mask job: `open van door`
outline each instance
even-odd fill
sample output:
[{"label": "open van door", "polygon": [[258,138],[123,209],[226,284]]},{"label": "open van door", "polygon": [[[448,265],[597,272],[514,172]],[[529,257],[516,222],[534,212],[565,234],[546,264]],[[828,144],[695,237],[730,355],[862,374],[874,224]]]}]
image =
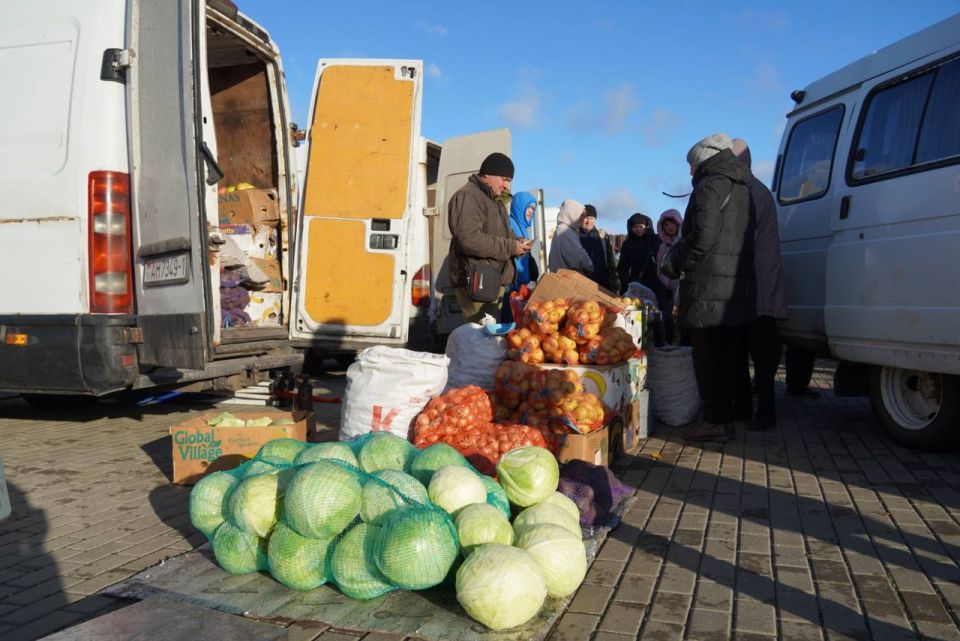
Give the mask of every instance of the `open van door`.
[{"label": "open van door", "polygon": [[448,139],[443,143],[437,178],[436,207],[438,215],[431,218],[433,227],[431,236],[434,240],[431,250],[431,270],[436,276],[433,294],[433,302],[437,335],[446,335],[464,322],[450,280],[447,260],[452,236],[448,222],[447,205],[453,194],[464,185],[472,174],[478,172],[483,160],[491,153],[498,152],[511,155],[511,136],[508,129],[500,129]]},{"label": "open van door", "polygon": [[203,143],[197,131],[196,99],[199,82],[205,81],[205,71],[196,64],[193,45],[205,30],[205,13],[203,4],[187,0],[168,2],[140,2],[137,19],[131,26],[132,68],[128,79],[131,185],[134,224],[133,239],[137,317],[143,340],[138,347],[140,364],[204,370],[207,345],[207,325],[205,295],[206,242],[200,209],[203,188],[202,177],[211,176],[213,163],[202,155]]},{"label": "open van door", "polygon": [[369,344],[404,344],[408,337],[409,305],[405,305],[404,291],[411,276],[407,262],[413,215],[422,216],[422,208],[416,211],[422,90],[422,63],[418,61],[378,60],[323,60],[319,61],[310,115],[305,181],[297,231],[290,338],[294,345],[340,348]]}]

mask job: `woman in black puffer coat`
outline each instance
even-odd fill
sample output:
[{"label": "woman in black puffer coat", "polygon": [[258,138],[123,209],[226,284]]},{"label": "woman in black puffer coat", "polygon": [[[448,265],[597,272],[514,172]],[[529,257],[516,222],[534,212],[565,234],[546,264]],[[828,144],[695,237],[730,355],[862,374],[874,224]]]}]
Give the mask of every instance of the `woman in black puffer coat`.
[{"label": "woman in black puffer coat", "polygon": [[681,327],[691,329],[694,366],[703,406],[703,421],[684,436],[691,440],[728,440],[734,433],[734,387],[738,347],[745,338],[745,329],[756,321],[756,277],[754,263],[755,216],[749,194],[750,172],[730,151],[731,141],[725,134],[715,134],[697,143],[688,154],[694,188],[687,207],[682,228],[685,250],[679,257],[679,264],[684,274],[680,284],[678,321]]},{"label": "woman in black puffer coat", "polygon": [[644,214],[636,213],[627,220],[627,236],[621,248],[618,265],[618,272],[620,284],[620,296],[625,293],[630,282],[638,282],[649,288],[659,299],[661,287],[657,277],[656,257],[660,244],[660,240],[652,226],[652,220]]}]

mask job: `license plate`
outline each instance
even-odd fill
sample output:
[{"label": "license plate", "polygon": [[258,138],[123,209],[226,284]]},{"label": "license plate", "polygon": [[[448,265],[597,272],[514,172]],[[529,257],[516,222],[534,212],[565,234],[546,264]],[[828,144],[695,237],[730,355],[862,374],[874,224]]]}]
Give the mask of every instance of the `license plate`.
[{"label": "license plate", "polygon": [[154,286],[184,283],[189,280],[188,271],[188,254],[183,253],[170,255],[147,259],[144,264],[144,271],[143,282],[144,286]]}]

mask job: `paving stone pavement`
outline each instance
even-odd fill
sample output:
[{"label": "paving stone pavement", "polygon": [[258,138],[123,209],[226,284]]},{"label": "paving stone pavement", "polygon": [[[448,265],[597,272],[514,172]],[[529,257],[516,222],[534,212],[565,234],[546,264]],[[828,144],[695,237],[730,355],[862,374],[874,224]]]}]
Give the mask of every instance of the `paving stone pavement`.
[{"label": "paving stone pavement", "polygon": [[[820,363],[813,382],[824,394],[820,400],[780,398],[780,428],[766,432],[742,432],[728,444],[686,445],[678,429],[660,426],[636,455],[619,458],[614,467],[622,479],[638,488],[637,501],[600,551],[583,584],[549,636],[552,641],[624,641],[628,639],[847,640],[960,639],[960,457],[956,450],[926,454],[899,447],[878,433],[866,401],[832,396],[830,363]],[[0,640],[29,641],[129,604],[98,594],[99,590],[204,542],[188,522],[188,488],[170,485],[169,425],[206,408],[190,405],[154,405],[141,409],[107,403],[70,412],[41,413],[18,400],[0,400],[0,453],[4,458],[14,515],[0,525]],[[314,626],[292,625],[288,630],[290,641],[398,641],[404,637],[382,633],[360,634]],[[321,423],[335,430],[339,407],[320,407]],[[325,381],[332,392],[342,391],[342,375]]]}]

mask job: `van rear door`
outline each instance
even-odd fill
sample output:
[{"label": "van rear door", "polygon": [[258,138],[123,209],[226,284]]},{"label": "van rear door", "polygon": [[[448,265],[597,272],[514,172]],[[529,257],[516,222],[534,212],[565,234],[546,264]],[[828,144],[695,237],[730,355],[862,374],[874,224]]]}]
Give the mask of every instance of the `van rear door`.
[{"label": "van rear door", "polygon": [[509,156],[511,152],[511,135],[509,129],[500,129],[448,139],[443,143],[438,172],[436,199],[437,216],[432,217],[433,230],[431,235],[434,240],[431,250],[431,271],[436,275],[433,304],[438,335],[446,335],[464,322],[449,278],[448,255],[452,236],[448,222],[447,204],[454,193],[465,184],[471,175],[478,172],[484,158],[491,153],[500,152]]},{"label": "van rear door", "polygon": [[357,343],[403,344],[407,341],[410,310],[403,296],[407,279],[412,278],[407,265],[412,217],[423,213],[415,210],[418,161],[421,153],[420,136],[422,65],[420,61],[376,60],[321,60],[318,65],[309,125],[306,173],[297,237],[294,275],[293,322],[289,323],[291,340],[298,345],[310,344],[334,348]]},{"label": "van rear door", "polygon": [[196,108],[197,84],[200,80],[193,47],[205,30],[205,15],[202,3],[186,0],[166,2],[137,2],[135,15],[130,16],[132,40],[131,71],[127,80],[133,202],[136,311],[144,340],[139,346],[140,364],[203,370],[207,347],[207,326],[205,298],[205,219],[200,215],[201,183],[208,170],[200,153]]}]

